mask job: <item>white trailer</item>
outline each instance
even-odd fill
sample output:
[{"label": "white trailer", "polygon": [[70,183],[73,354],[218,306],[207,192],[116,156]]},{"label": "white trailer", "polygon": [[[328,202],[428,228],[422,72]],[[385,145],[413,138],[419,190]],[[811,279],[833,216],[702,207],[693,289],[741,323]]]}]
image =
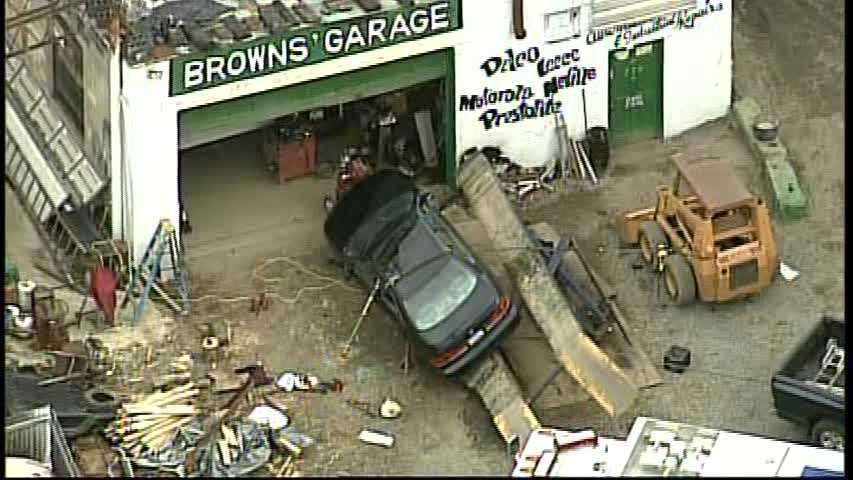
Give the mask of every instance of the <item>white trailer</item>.
[{"label": "white trailer", "polygon": [[512,476],[517,477],[548,476],[559,477],[619,477],[623,476],[766,477],[844,476],[844,456],[843,452],[745,434],[638,416],[625,440],[600,437],[591,431],[573,432],[543,428],[535,430],[530,436],[523,449],[517,456]]}]

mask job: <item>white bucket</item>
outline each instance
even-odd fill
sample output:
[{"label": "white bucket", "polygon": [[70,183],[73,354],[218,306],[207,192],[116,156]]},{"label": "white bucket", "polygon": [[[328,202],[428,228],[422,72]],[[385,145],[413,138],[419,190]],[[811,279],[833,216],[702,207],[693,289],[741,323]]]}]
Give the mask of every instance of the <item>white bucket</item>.
[{"label": "white bucket", "polygon": [[14,319],[13,326],[18,330],[24,332],[30,332],[34,327],[34,320],[32,316],[26,314],[18,316]]},{"label": "white bucket", "polygon": [[8,331],[12,330],[17,323],[20,315],[20,308],[16,305],[7,304],[5,307],[5,330]]},{"label": "white bucket", "polygon": [[30,280],[18,282],[19,304],[22,312],[32,312],[33,306],[33,293],[36,287],[36,283]]}]

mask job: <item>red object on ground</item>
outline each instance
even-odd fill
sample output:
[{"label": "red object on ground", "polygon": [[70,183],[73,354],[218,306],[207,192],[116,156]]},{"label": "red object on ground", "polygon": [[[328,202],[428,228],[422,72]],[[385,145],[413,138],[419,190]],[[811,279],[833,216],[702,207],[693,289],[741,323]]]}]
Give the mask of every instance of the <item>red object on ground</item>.
[{"label": "red object on ground", "polygon": [[340,198],[341,195],[349,190],[357,183],[371,174],[371,169],[361,160],[357,158],[351,160],[348,164],[344,166],[341,172],[339,172],[336,188],[336,197]]},{"label": "red object on ground", "polygon": [[91,293],[97,305],[104,314],[107,325],[113,326],[115,324],[116,296],[116,292],[118,285],[118,277],[112,270],[102,265],[96,267],[91,274]]}]

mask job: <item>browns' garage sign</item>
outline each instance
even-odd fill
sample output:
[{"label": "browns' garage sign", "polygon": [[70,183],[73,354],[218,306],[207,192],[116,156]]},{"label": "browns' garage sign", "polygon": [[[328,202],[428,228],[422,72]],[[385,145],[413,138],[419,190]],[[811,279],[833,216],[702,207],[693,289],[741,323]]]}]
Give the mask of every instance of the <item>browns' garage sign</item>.
[{"label": "browns' garage sign", "polygon": [[460,27],[460,0],[444,0],[429,4],[383,12],[339,22],[295,30],[282,34],[248,42],[242,42],[208,52],[176,58],[171,61],[171,73],[170,95],[175,96],[241,80],[257,77],[305,65],[314,64],[351,54],[358,53],[454,30]]}]

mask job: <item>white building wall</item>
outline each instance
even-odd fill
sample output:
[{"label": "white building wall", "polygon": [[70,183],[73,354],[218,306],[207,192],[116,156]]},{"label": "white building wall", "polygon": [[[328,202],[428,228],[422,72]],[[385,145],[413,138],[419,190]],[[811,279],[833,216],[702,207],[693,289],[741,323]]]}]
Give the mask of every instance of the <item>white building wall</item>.
[{"label": "white building wall", "polygon": [[[548,44],[544,38],[544,6],[553,2],[526,2],[525,21],[527,36],[524,40],[516,40],[513,34],[511,2],[495,2],[487,9],[464,8],[466,35],[456,55],[457,115],[457,150],[461,152],[471,146],[495,145],[500,147],[511,159],[525,166],[539,165],[558,154],[558,146],[553,115],[523,120],[486,129],[479,117],[490,108],[506,111],[518,106],[518,101],[490,105],[475,111],[460,111],[461,95],[482,95],[485,87],[491,90],[515,89],[517,85],[530,86],[534,99],[544,99],[543,82],[553,75],[565,74],[565,67],[542,78],[537,72],[536,65],[524,65],[514,72],[498,73],[489,78],[481,68],[481,64],[490,57],[506,58],[505,51],[512,48],[514,55],[537,47],[541,58],[550,58],[577,49],[579,60],[576,65],[595,70],[595,79],[585,84],[588,126],[608,126],[608,98],[609,52],[615,48],[612,36],[588,45],[586,37]],[[664,39],[664,136],[669,138],[698,125],[726,114],[730,103],[732,66],[731,53],[731,7],[728,1],[713,3],[724,8],[696,19],[693,28],[669,27],[631,42],[638,44]],[[561,105],[569,134],[578,139],[583,133],[583,111],[580,85],[558,91],[554,97]]]},{"label": "white building wall", "polygon": [[160,220],[169,219],[176,228],[179,224],[178,193],[178,135],[177,114],[172,101],[168,99],[168,82],[165,74],[158,79],[154,68],[125,68],[121,101],[123,136],[124,173],[127,180],[125,223],[130,227],[126,237],[132,240],[135,259],[140,259]]},{"label": "white building wall", "polygon": [[[536,46],[542,58],[548,58],[577,49],[579,57],[578,66],[595,70],[596,77],[586,84],[588,126],[608,126],[608,53],[614,47],[613,36],[588,46],[585,35],[577,39],[548,44],[544,39],[544,9],[554,2],[526,2],[525,21],[527,38],[516,41],[512,29],[512,4],[510,0],[489,2],[488,8],[469,0],[464,3],[462,30],[439,35],[174,97],[169,97],[169,61],[132,68],[123,63],[122,109],[123,143],[127,206],[114,205],[127,228],[126,238],[132,238],[137,257],[141,255],[161,218],[168,218],[178,226],[178,111],[197,107],[451,47],[455,48],[456,110],[456,146],[459,153],[471,146],[497,145],[515,161],[524,165],[539,165],[556,155],[558,146],[553,115],[497,126],[487,130],[479,118],[488,107],[475,111],[459,111],[460,96],[482,94],[484,89],[499,90],[523,85],[532,88],[533,99],[544,99],[543,82],[552,75],[540,78],[534,65],[526,65],[515,71],[486,76],[480,65],[489,57],[501,57],[508,48],[518,53]],[[693,28],[685,29],[671,27],[643,37],[637,44],[664,38],[664,136],[669,137],[726,113],[730,102],[731,80],[731,5],[729,0],[715,2],[724,8],[697,19]],[[579,137],[584,132],[580,88],[571,86],[553,96],[560,103],[570,134]],[[496,105],[500,111],[517,107],[518,101]],[[552,73],[559,75],[565,68]]]}]

